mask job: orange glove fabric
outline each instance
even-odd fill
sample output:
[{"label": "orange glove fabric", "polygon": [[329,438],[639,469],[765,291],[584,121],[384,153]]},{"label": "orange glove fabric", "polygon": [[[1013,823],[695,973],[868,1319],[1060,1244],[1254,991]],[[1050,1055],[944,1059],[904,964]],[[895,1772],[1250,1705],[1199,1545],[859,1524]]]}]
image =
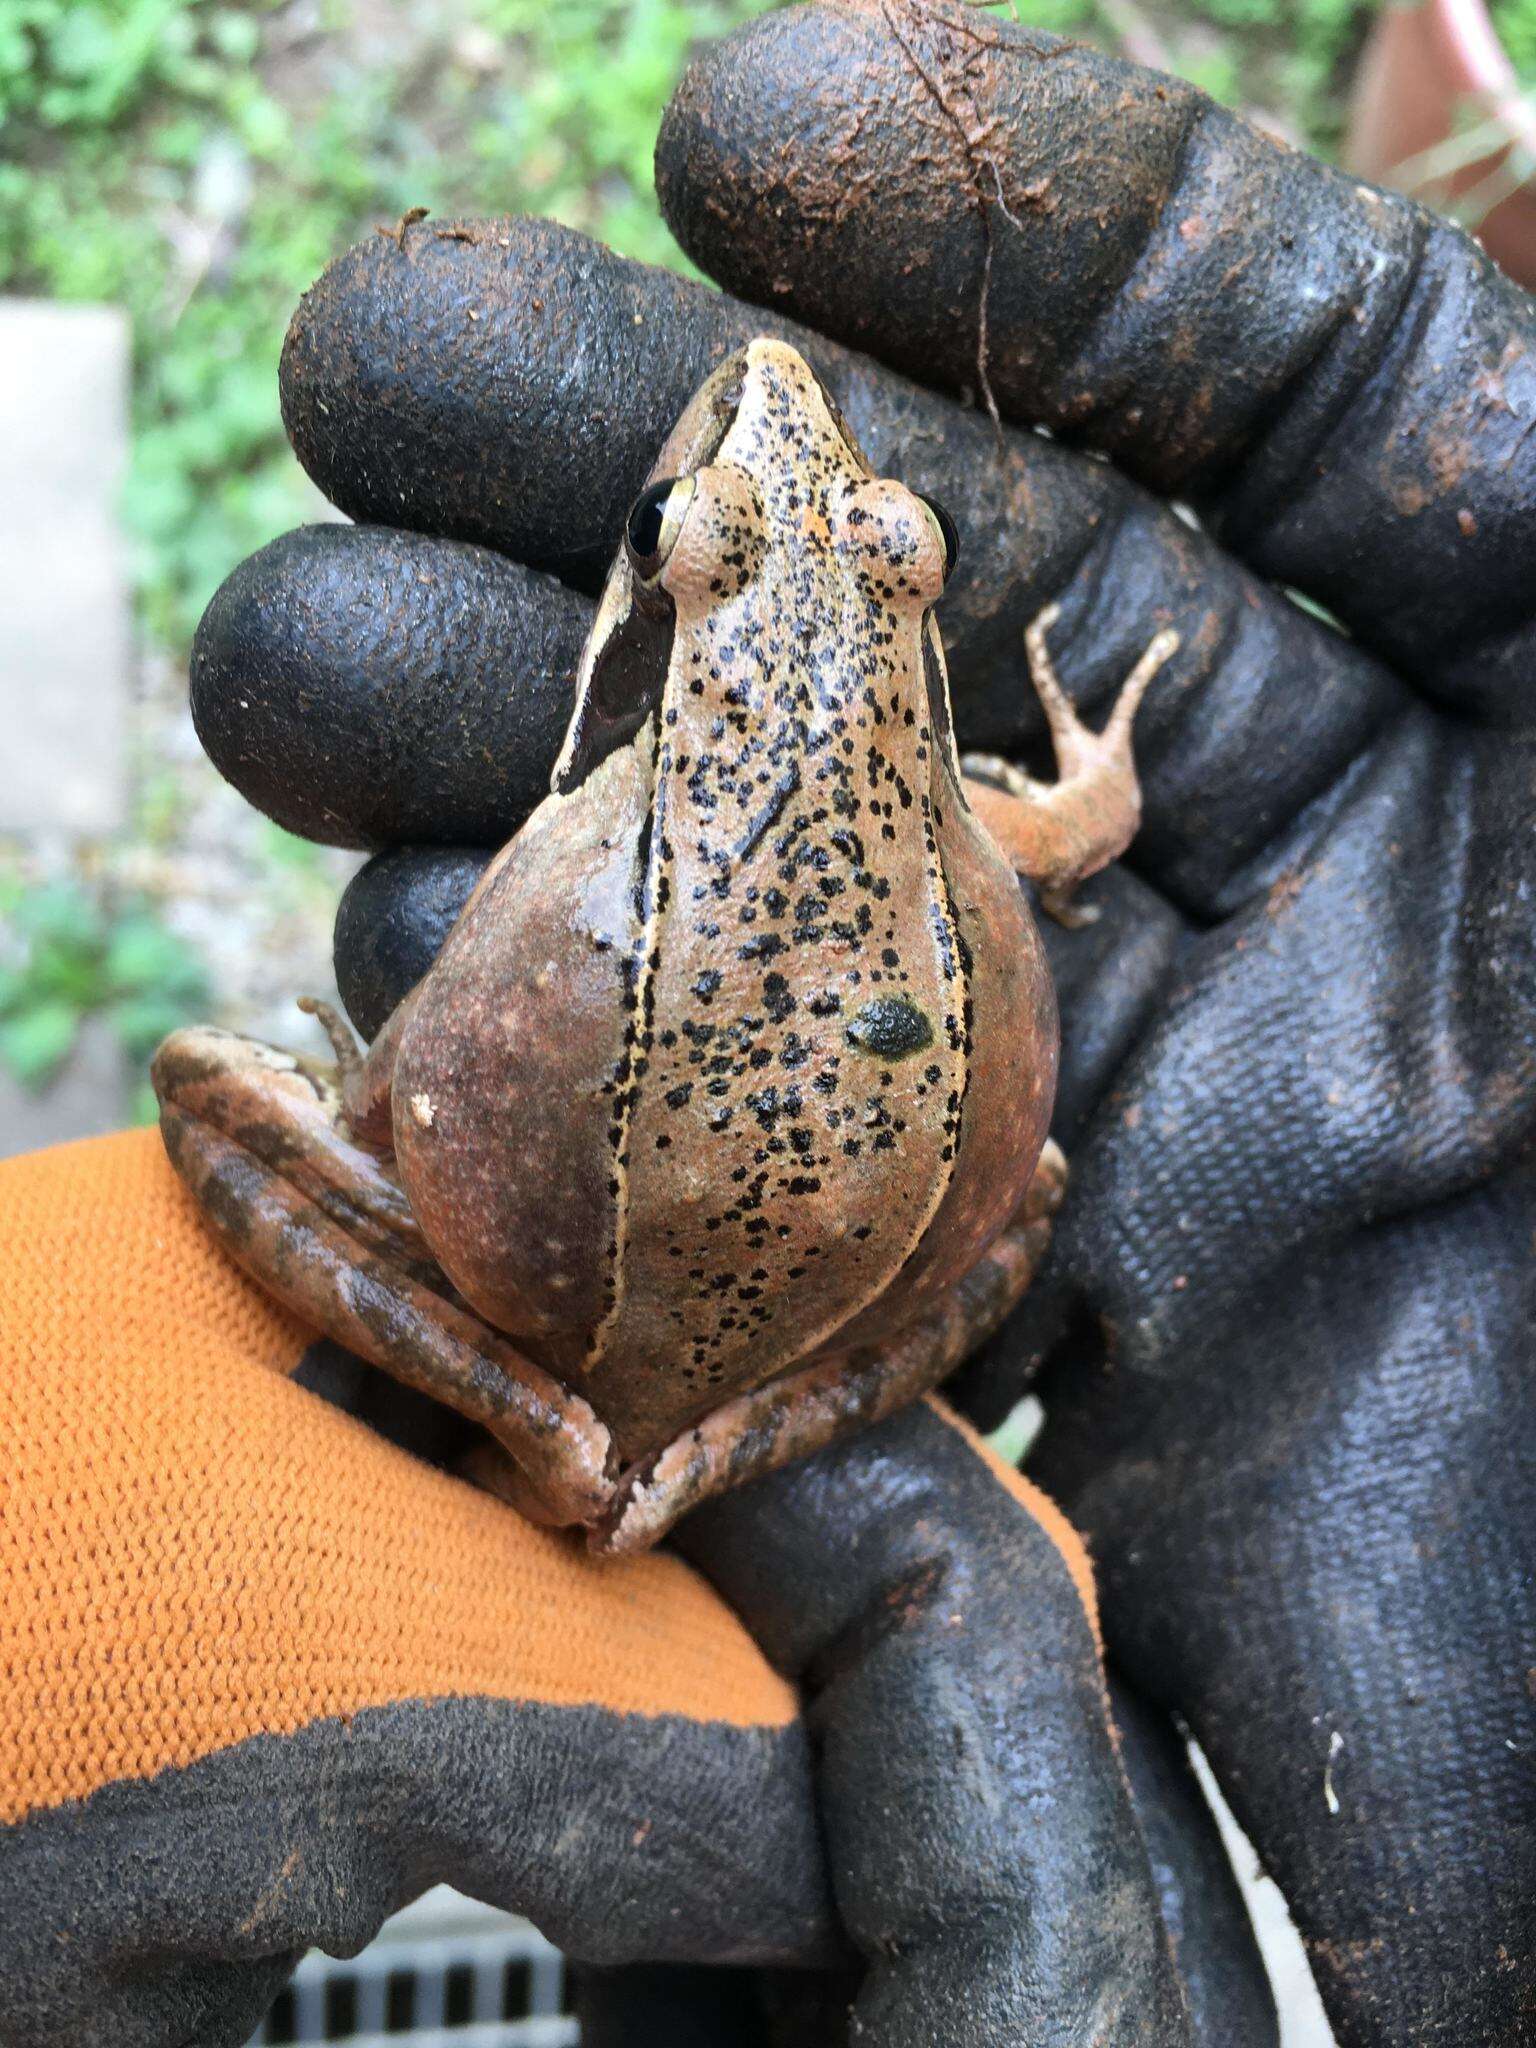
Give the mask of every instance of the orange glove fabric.
[{"label": "orange glove fabric", "polygon": [[398,1700],[479,1693],[648,1715],[679,1713],[743,1726],[786,1727],[797,1704],[727,1608],[677,1559],[657,1554],[607,1569],[470,1486],[426,1467],[314,1396],[284,1383],[314,1340],[215,1250],[151,1132],[135,1132],[26,1159],[0,1176],[0,1300],[12,1363],[0,1393],[12,1496],[0,1540],[0,1626],[17,1713],[0,1732],[0,1818],[89,1794],[108,1781],[187,1764],[231,1743]]},{"label": "orange glove fabric", "polygon": [[678,1558],[660,1554],[608,1565],[398,1447],[290,1379],[313,1341],[214,1247],[151,1131],[31,1155],[0,1168],[0,1424],[7,1449],[0,1522],[0,1876],[6,1972],[0,2041],[243,2040],[304,1946],[359,1947],[387,1912],[441,1876],[522,1907],[582,1952],[810,1960],[833,1945],[797,1700],[723,1602]]},{"label": "orange glove fabric", "polygon": [[[1086,1556],[1061,1515],[933,1401],[701,1510],[678,1530],[679,1555],[601,1562],[395,1442],[317,1388],[379,1416],[395,1391],[277,1309],[217,1248],[150,1132],[67,1147],[0,1166],[0,1773],[0,2048],[240,2048],[304,1948],[355,1953],[390,1912],[438,1880],[523,1912],[582,1960],[850,1966],[828,1985],[829,2040],[840,2038],[849,1995],[872,2048],[983,2048],[1055,2029],[1061,2044],[1188,2048],[1189,2016],[1111,1729]],[[1158,1871],[1188,1974],[1219,1984],[1221,2015],[1249,2005],[1241,1919],[1204,1823],[1165,1817]],[[593,2038],[642,2042],[659,1980],[618,1971],[590,1981]],[[718,1995],[708,1974],[662,1979],[669,2011]],[[454,1419],[423,1401],[402,1441],[429,1450]]]}]

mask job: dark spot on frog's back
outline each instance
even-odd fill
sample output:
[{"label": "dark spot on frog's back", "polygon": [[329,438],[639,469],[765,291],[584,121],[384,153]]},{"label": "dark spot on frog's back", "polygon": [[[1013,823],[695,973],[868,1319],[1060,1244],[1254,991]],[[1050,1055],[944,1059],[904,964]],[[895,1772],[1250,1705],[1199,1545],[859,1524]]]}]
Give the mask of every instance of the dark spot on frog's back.
[{"label": "dark spot on frog's back", "polygon": [[933,1027],[926,1013],[904,994],[873,997],[858,1009],[845,1025],[845,1034],[850,1045],[881,1059],[899,1059],[926,1048],[933,1042]]}]

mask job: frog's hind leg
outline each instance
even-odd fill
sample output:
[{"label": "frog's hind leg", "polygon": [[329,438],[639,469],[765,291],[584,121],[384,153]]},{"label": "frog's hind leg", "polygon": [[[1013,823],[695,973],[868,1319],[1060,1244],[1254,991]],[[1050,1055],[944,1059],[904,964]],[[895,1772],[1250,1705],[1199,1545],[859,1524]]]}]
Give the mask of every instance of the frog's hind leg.
[{"label": "frog's hind leg", "polygon": [[852,1431],[874,1423],[938,1385],[1004,1321],[1023,1295],[1042,1262],[1065,1188],[1067,1164],[1056,1144],[1048,1142],[1015,1218],[972,1269],[905,1328],[881,1344],[820,1362],[727,1403],[621,1479],[608,1518],[591,1539],[592,1547],[607,1554],[625,1554],[645,1549],[698,1502],[799,1458]]},{"label": "frog's hind leg", "polygon": [[167,1153],[209,1225],[236,1261],[295,1315],[374,1365],[484,1426],[516,1463],[519,1505],[540,1521],[595,1523],[611,1499],[608,1432],[589,1408],[463,1305],[429,1251],[389,1162],[353,1135],[344,1106],[361,1078],[230,1033],[203,1027],[176,1032],[159,1049],[152,1070]]},{"label": "frog's hind leg", "polygon": [[1038,885],[1042,908],[1064,925],[1086,924],[1095,914],[1072,904],[1075,886],[1125,852],[1140,824],[1141,796],[1132,747],[1132,723],[1149,683],[1180,645],[1178,634],[1165,629],[1153,637],[1121,688],[1104,729],[1096,734],[1085,725],[1057,679],[1046,639],[1060,612],[1054,603],[1044,609],[1026,630],[1025,641],[1031,677],[1050,729],[1058,770],[1056,783],[1039,783],[1013,764],[993,755],[967,755],[964,760],[967,799],[1017,871]]}]

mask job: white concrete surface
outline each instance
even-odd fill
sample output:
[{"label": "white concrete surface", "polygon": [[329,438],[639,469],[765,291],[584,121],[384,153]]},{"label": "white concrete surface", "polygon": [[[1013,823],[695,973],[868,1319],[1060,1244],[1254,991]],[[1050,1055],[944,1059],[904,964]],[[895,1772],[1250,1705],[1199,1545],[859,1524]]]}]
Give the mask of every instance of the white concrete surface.
[{"label": "white concrete surface", "polygon": [[128,322],[120,309],[0,299],[0,833],[40,832],[100,836],[122,824],[125,796],[125,732],[131,640],[125,553],[117,506],[127,458],[129,346]]}]

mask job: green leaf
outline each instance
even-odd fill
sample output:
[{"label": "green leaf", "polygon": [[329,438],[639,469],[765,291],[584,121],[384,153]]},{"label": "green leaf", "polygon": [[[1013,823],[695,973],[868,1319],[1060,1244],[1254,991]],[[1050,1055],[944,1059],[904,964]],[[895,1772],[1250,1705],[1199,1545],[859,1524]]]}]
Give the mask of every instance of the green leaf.
[{"label": "green leaf", "polygon": [[26,890],[14,908],[14,921],[19,932],[35,946],[57,947],[81,953],[100,946],[104,935],[101,913],[92,898],[73,882],[57,882]]},{"label": "green leaf", "polygon": [[118,1040],[130,1060],[136,1063],[146,1061],[165,1037],[188,1020],[189,1007],[160,992],[125,999],[110,1006],[105,1013]]},{"label": "green leaf", "polygon": [[24,969],[16,966],[0,966],[0,1017],[7,1016],[20,1007],[29,997],[29,981]]},{"label": "green leaf", "polygon": [[23,1086],[40,1091],[58,1070],[73,1049],[79,1026],[79,1012],[66,1001],[41,1002],[0,1021],[0,1061]]},{"label": "green leaf", "polygon": [[202,980],[196,960],[183,941],[147,913],[127,914],[111,931],[103,964],[103,979],[107,989],[124,995],[159,989],[196,991]]}]

